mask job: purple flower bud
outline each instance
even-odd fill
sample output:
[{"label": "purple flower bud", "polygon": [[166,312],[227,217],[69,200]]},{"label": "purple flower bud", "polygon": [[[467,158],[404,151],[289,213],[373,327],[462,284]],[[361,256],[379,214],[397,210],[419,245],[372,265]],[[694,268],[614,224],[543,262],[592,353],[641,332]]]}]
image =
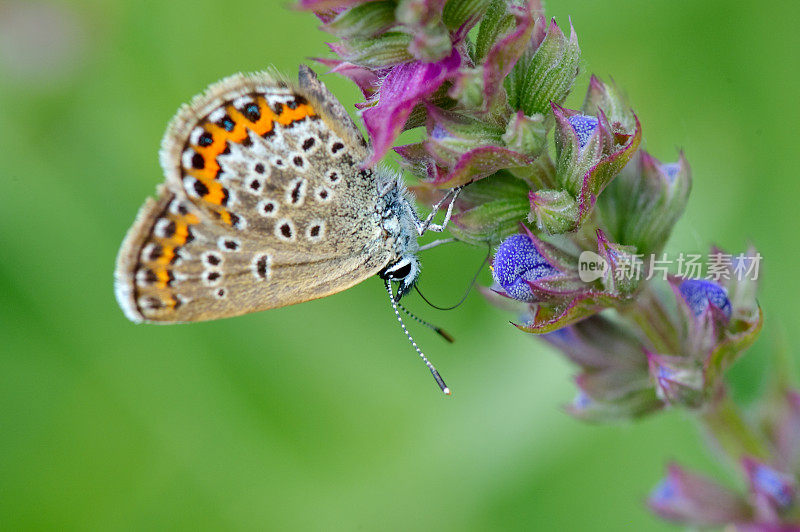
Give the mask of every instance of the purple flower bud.
[{"label": "purple flower bud", "polygon": [[661,172],[665,175],[671,184],[673,183],[681,170],[683,166],[678,162],[674,163],[662,164],[660,167]]},{"label": "purple flower bud", "polygon": [[596,116],[573,110],[563,108],[553,102],[551,108],[556,124],[554,131],[556,158],[556,172],[555,179],[558,187],[569,192],[577,201],[579,215],[576,226],[569,229],[575,230],[589,215],[602,192],[624,168],[636,152],[641,141],[641,127],[634,114],[634,130],[620,130],[617,124],[610,124],[602,111]]},{"label": "purple flower bud", "polygon": [[649,505],[654,512],[666,519],[678,522],[703,526],[720,525],[741,522],[750,518],[750,512],[745,501],[734,493],[705,478],[686,471],[673,463],[668,468],[667,476],[658,484],[649,497]]},{"label": "purple flower bud", "polygon": [[[576,418],[588,422],[610,422],[634,419],[649,414],[661,406],[647,390],[634,390],[628,393],[619,394],[611,390],[585,390],[581,389],[573,401],[565,406],[566,412]],[[598,392],[605,397],[593,398],[591,393]],[[580,379],[577,384],[581,385]]]},{"label": "purple flower bud", "polygon": [[679,290],[684,300],[695,316],[700,316],[709,309],[712,305],[718,309],[729,319],[732,312],[732,307],[725,290],[714,282],[700,279],[689,279],[680,283]]},{"label": "purple flower bud", "polygon": [[597,208],[606,223],[609,234],[618,242],[636,247],[637,252],[646,256],[653,254],[657,255],[663,248],[675,224],[683,212],[688,199],[691,186],[691,177],[689,165],[682,153],[676,163],[664,164],[645,151],[640,149],[599,198]]},{"label": "purple flower bud", "polygon": [[559,272],[544,259],[528,235],[524,234],[516,234],[505,239],[499,246],[495,255],[492,271],[495,281],[514,299],[531,302],[537,299],[528,283],[556,275]]},{"label": "purple flower bud", "polygon": [[560,351],[570,360],[581,367],[583,371],[593,371],[605,369],[624,370],[641,367],[644,371],[643,347],[637,337],[628,329],[602,315],[595,315],[569,326],[541,335],[542,338]]},{"label": "purple flower bud", "polygon": [[795,479],[751,458],[744,458],[742,462],[748,477],[751,488],[756,494],[764,496],[773,504],[779,508],[785,508],[791,505],[795,497],[796,485]]},{"label": "purple flower bud", "polygon": [[579,411],[583,411],[588,409],[592,405],[593,401],[589,395],[582,391],[580,391],[573,400],[571,406],[574,410]]},{"label": "purple flower bud", "polygon": [[678,404],[690,407],[698,407],[702,405],[704,398],[705,377],[701,365],[686,357],[663,355],[647,351],[647,356],[650,374],[656,386],[656,391],[658,398],[668,404]]},{"label": "purple flower bud", "polygon": [[582,109],[585,114],[596,115],[603,114],[611,125],[615,133],[621,133],[625,135],[636,128],[636,118],[624,93],[614,82],[606,83],[592,75]]},{"label": "purple flower bud", "polygon": [[580,148],[584,148],[590,138],[596,129],[599,123],[598,119],[594,116],[582,115],[576,115],[568,118],[569,121],[577,136]]}]

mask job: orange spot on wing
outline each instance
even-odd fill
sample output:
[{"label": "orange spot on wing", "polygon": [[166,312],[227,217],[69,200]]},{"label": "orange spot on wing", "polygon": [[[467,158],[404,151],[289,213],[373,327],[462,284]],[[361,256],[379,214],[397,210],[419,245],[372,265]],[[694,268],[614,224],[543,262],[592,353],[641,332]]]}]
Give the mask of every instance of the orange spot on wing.
[{"label": "orange spot on wing", "polygon": [[164,302],[167,307],[172,310],[174,310],[177,305],[177,299],[171,294],[167,294],[167,298]]},{"label": "orange spot on wing", "polygon": [[262,97],[258,97],[256,102],[259,108],[260,118],[252,127],[254,132],[261,136],[273,130],[274,126],[274,120],[278,117],[270,108],[266,100]]},{"label": "orange spot on wing", "polygon": [[203,147],[197,145],[193,145],[194,149],[204,157],[204,168],[200,170],[193,169],[192,175],[199,178],[199,176],[208,179],[216,179],[220,168],[218,163],[215,158],[224,151],[226,146],[226,136],[227,132],[222,128],[212,123],[206,123],[203,128],[212,135],[213,141],[210,145]]},{"label": "orange spot on wing", "polygon": [[300,104],[294,110],[284,104],[280,115],[278,116],[277,121],[282,125],[286,126],[293,123],[316,114],[314,109],[309,104]]},{"label": "orange spot on wing", "polygon": [[203,197],[204,200],[215,205],[221,206],[222,202],[225,197],[224,188],[219,183],[214,181],[215,182],[205,183],[209,190],[208,194]]},{"label": "orange spot on wing", "polygon": [[170,275],[168,269],[162,267],[154,270],[154,272],[156,279],[155,287],[159,289],[164,289],[168,288],[168,284],[170,281]]},{"label": "orange spot on wing", "polygon": [[165,266],[169,264],[172,259],[174,258],[175,252],[174,248],[172,247],[163,246],[161,255],[154,261],[158,265]]},{"label": "orange spot on wing", "polygon": [[[170,283],[173,278],[171,263],[177,255],[178,249],[185,244],[189,234],[189,226],[199,224],[201,219],[194,213],[189,213],[182,215],[165,210],[160,215],[168,218],[175,223],[175,231],[169,238],[162,238],[151,234],[152,242],[158,244],[160,252],[157,257],[146,260],[146,267],[152,272],[155,277],[153,284],[145,287],[148,291],[153,291],[148,297],[156,298],[161,306],[155,309],[140,308],[141,312],[145,315],[174,310],[179,306],[179,302]],[[137,283],[135,294],[137,303],[142,288]],[[220,187],[219,183],[211,182]]]},{"label": "orange spot on wing", "polygon": [[248,131],[246,124],[250,123],[243,114],[238,111],[233,105],[229,105],[226,109],[229,116],[234,122],[234,129],[230,132],[226,132],[230,141],[240,143],[247,137]]},{"label": "orange spot on wing", "polygon": [[176,229],[174,235],[172,236],[172,240],[177,246],[181,246],[185,243],[188,236],[188,227],[186,224],[178,222],[176,225]]},{"label": "orange spot on wing", "polygon": [[[211,135],[212,143],[207,146],[192,145],[192,149],[203,157],[203,169],[184,168],[185,173],[197,179],[209,191],[202,196],[202,200],[210,205],[213,212],[217,213],[224,224],[233,225],[233,217],[224,207],[223,202],[226,198],[225,188],[217,181],[221,169],[217,159],[225,150],[228,142],[240,143],[248,137],[248,130],[262,137],[274,129],[276,123],[286,126],[317,114],[309,103],[298,104],[294,109],[283,103],[279,114],[272,110],[264,97],[260,96],[256,98],[260,116],[254,124],[231,104],[224,108],[234,125],[230,132],[217,124],[206,121],[201,126]],[[183,217],[174,218],[177,224],[176,230],[171,242],[176,248],[185,244],[188,234],[188,224],[195,224],[200,222],[199,218],[192,213]]]},{"label": "orange spot on wing", "polygon": [[222,206],[222,201],[225,197],[224,188],[217,180],[216,182],[212,176],[211,178],[202,170],[191,169],[187,170],[187,174],[196,178],[209,190],[202,198],[203,200],[218,206]]},{"label": "orange spot on wing", "polygon": [[248,126],[249,122],[244,115],[237,110],[232,104],[224,109],[234,124],[233,130],[228,131],[214,122],[204,122],[203,127],[212,137],[212,143],[204,147],[197,145],[192,146],[204,159],[204,166],[202,170],[193,169],[192,175],[199,178],[216,179],[221,169],[216,159],[220,155],[225,151],[228,142],[240,143],[248,137]]},{"label": "orange spot on wing", "polygon": [[228,105],[225,110],[234,123],[233,131],[228,131],[217,124],[210,122],[204,122],[203,127],[212,137],[212,143],[204,147],[193,145],[193,149],[204,158],[204,169],[187,169],[189,174],[199,179],[208,187],[207,181],[216,179],[221,169],[216,158],[225,151],[228,142],[242,143],[247,137],[249,129],[261,137],[273,130],[276,122],[282,125],[286,126],[317,114],[309,104],[300,104],[294,110],[283,103],[281,113],[277,116],[263,97],[259,97],[256,102],[259,107],[260,118],[256,123],[252,123],[232,105]]}]

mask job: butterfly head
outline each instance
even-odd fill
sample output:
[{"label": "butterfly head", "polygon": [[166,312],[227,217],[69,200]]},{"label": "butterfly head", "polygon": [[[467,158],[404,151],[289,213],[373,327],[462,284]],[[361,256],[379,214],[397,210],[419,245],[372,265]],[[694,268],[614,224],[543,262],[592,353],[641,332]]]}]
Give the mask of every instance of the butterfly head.
[{"label": "butterfly head", "polygon": [[420,266],[419,259],[413,254],[410,253],[403,256],[397,261],[385,267],[379,274],[382,279],[397,283],[399,283],[396,296],[397,300],[409,292],[418,278],[420,271]]}]

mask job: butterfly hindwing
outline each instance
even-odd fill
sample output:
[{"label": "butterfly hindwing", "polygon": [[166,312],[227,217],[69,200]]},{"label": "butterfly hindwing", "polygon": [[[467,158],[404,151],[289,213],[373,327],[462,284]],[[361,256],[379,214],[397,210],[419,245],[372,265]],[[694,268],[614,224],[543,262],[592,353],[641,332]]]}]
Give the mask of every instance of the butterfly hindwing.
[{"label": "butterfly hindwing", "polygon": [[341,106],[309,70],[301,70],[301,87],[294,87],[267,73],[233,76],[217,83],[180,110],[168,129],[162,144],[161,161],[167,178],[157,200],[147,200],[120,251],[116,273],[117,297],[131,320],[166,322],[207,320],[302,302],[341,291],[378,272],[390,258],[380,226],[376,177],[360,165],[368,155],[367,145]]}]

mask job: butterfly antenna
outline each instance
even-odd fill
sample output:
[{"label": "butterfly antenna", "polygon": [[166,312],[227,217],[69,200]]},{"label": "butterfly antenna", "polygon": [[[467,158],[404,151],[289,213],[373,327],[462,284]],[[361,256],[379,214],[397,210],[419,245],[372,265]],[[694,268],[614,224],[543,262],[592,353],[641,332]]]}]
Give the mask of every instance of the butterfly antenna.
[{"label": "butterfly antenna", "polygon": [[406,314],[419,323],[429,328],[441,336],[450,343],[454,343],[454,338],[448,333],[444,330],[420,318],[414,314],[405,307],[399,302],[397,302],[398,307],[406,313]]},{"label": "butterfly antenna", "polygon": [[402,329],[418,354],[430,371],[439,387],[445,395],[450,395],[451,391],[446,385],[439,373],[433,365],[422,352],[409,332],[400,314],[397,301],[396,301],[391,288],[390,280],[386,279],[385,284],[393,309]]},{"label": "butterfly antenna", "polygon": [[491,247],[489,246],[488,252],[486,257],[473,277],[473,278],[460,300],[454,305],[447,307],[441,307],[434,304],[425,297],[416,283],[414,285],[415,290],[426,303],[437,310],[452,310],[463,304],[472,289],[476,283],[481,271],[490,258],[491,256]]}]

